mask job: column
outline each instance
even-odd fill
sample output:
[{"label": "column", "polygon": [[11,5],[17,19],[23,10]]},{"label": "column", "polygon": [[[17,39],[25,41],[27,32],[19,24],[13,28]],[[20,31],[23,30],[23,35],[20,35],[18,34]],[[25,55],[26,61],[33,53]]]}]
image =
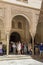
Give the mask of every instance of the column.
[{"label": "column", "polygon": [[34,55],[34,37],[32,37],[32,46],[33,52],[32,50],[32,55]]},{"label": "column", "polygon": [[7,33],[7,55],[9,55],[9,35]]}]

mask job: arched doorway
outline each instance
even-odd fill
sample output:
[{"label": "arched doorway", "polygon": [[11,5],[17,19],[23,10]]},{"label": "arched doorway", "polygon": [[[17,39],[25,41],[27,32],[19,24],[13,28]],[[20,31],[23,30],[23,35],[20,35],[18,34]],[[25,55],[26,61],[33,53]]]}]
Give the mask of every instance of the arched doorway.
[{"label": "arched doorway", "polygon": [[10,39],[10,43],[11,41],[16,42],[21,41],[21,38],[19,33],[17,32],[13,32],[12,34],[11,32]]},{"label": "arched doorway", "polygon": [[[11,47],[12,46],[12,43],[11,42],[15,42],[15,43],[17,42],[19,43],[18,41],[21,41],[21,45],[22,43],[25,43],[24,46],[26,45],[26,49],[28,51],[28,43],[32,43],[32,39],[31,39],[31,36],[29,31],[29,23],[28,21],[27,18],[25,18],[24,16],[20,15],[14,16],[12,20],[12,24],[11,24],[12,26],[11,26],[10,45],[9,45],[10,47],[9,48],[11,47],[11,52],[13,52],[13,48]],[[28,52],[25,52],[28,53]],[[13,33],[12,33],[13,32]],[[31,45],[31,44],[30,44]],[[11,46],[10,45],[11,45]],[[16,46],[17,46],[17,45]]]},{"label": "arched doorway", "polygon": [[14,16],[12,20],[12,22],[11,26],[12,24],[11,29],[11,33],[12,31],[16,31],[16,32],[20,33],[21,37],[21,41],[26,41],[27,43],[30,39],[30,35],[29,28],[29,23],[27,19],[28,18],[23,17],[25,16],[19,15],[15,15],[17,16]]}]

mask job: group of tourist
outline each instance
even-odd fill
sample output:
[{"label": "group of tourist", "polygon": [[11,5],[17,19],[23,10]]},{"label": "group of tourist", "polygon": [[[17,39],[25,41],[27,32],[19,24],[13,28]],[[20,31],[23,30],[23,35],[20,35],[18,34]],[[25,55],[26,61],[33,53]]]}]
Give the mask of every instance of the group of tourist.
[{"label": "group of tourist", "polygon": [[[11,44],[10,48],[11,46],[10,51],[11,52],[15,54],[30,54],[31,55],[33,50],[32,49],[32,44],[30,43],[22,42],[22,44],[19,40],[19,42],[11,42],[12,46]],[[38,44],[40,45],[34,46],[34,47],[39,49],[39,52],[38,53],[36,52],[35,54],[38,54],[39,53],[41,55],[43,52],[43,43]],[[34,51],[35,52],[35,48]]]},{"label": "group of tourist", "polygon": [[22,42],[22,44],[19,40],[19,42],[14,43],[16,42],[11,42],[10,51],[11,52],[15,54],[32,54],[32,48],[31,44],[27,44],[26,42]]},{"label": "group of tourist", "polygon": [[[32,44],[30,43],[22,42],[18,41],[20,42],[13,42],[11,41],[9,45],[9,53],[12,54],[27,54],[32,55],[32,50],[33,52],[32,48]],[[41,44],[34,45],[34,51],[35,53],[33,54],[37,54],[38,52],[35,52],[35,48],[36,50],[39,49],[39,53],[41,55],[43,55],[43,43],[39,43]],[[6,52],[6,47],[4,46],[3,45],[1,41],[0,43],[0,55],[7,53]]]}]

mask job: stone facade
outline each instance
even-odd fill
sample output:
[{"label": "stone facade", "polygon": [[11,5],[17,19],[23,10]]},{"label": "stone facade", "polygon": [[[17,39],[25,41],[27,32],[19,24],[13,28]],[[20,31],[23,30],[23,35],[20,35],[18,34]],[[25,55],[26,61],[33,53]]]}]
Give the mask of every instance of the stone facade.
[{"label": "stone facade", "polygon": [[[10,36],[12,32],[18,32],[20,35],[21,36],[21,41],[26,41],[26,42],[29,42],[30,36],[34,39],[34,37],[36,33],[37,25],[38,24],[39,13],[41,12],[38,10],[37,9],[32,9],[28,7],[22,6],[21,5],[13,4],[12,3],[7,3],[7,2],[0,2],[0,41],[2,41],[3,42],[3,44],[6,44],[7,45],[7,52],[8,52],[8,49],[10,49],[8,48],[9,47],[9,39],[10,39]],[[20,21],[22,23],[22,29],[18,29],[17,25],[18,25],[18,21]],[[15,28],[12,28],[12,22],[14,17],[14,22],[16,23],[14,25],[15,25]],[[7,54],[8,54],[8,53]]]}]

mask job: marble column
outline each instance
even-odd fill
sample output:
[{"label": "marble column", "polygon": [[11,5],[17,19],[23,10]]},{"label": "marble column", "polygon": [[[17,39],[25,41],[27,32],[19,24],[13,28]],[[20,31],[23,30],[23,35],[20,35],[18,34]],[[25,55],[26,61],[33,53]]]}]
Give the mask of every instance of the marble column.
[{"label": "marble column", "polygon": [[9,55],[9,35],[7,33],[7,55]]},{"label": "marble column", "polygon": [[32,55],[34,55],[34,37],[32,37]]}]

